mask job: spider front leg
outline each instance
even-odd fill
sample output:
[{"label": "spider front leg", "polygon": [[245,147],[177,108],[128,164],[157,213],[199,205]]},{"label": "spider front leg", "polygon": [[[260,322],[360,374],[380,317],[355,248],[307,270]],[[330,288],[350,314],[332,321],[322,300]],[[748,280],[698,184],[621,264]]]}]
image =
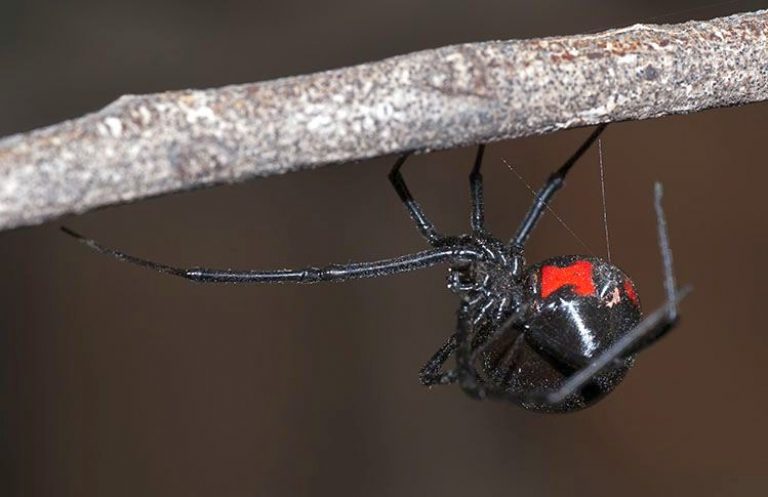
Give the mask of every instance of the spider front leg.
[{"label": "spider front leg", "polygon": [[335,264],[319,267],[307,267],[295,269],[255,270],[216,269],[210,268],[188,268],[172,266],[137,257],[103,245],[92,239],[87,238],[63,226],[62,231],[94,250],[122,261],[147,268],[159,272],[202,283],[290,283],[309,284],[323,282],[339,282],[353,279],[378,277],[416,270],[444,263],[460,264],[477,259],[481,256],[473,249],[460,246],[445,246],[407,255],[377,261],[342,264]]}]

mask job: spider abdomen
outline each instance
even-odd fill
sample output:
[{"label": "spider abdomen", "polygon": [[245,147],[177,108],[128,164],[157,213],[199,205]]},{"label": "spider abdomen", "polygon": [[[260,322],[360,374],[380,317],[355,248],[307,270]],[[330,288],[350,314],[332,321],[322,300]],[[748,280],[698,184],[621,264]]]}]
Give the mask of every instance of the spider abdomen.
[{"label": "spider abdomen", "polygon": [[[597,257],[573,256],[559,256],[529,267],[524,275],[526,298],[530,306],[525,324],[512,343],[500,344],[486,359],[486,373],[491,381],[515,393],[521,394],[557,388],[568,376],[587,365],[590,361],[640,322],[642,318],[640,303],[631,280],[620,269]],[[557,408],[561,411],[577,410],[594,403],[612,390],[622,379],[631,365],[632,357],[626,359],[595,377],[593,383]],[[551,410],[553,406],[539,405],[533,402],[524,407],[535,410]]]}]

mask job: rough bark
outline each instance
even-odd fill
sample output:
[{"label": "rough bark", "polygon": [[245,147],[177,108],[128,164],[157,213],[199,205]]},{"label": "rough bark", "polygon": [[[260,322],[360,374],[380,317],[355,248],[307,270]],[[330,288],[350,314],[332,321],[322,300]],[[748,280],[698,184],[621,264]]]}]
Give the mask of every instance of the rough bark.
[{"label": "rough bark", "polygon": [[70,121],[0,140],[0,229],[37,224],[64,214],[186,189],[411,150],[426,151],[537,134],[605,122],[647,118],[760,101],[768,99],[768,10],[705,21],[670,25],[638,25],[594,34],[513,41],[473,43],[428,50],[351,67],[258,83],[203,90],[187,90],[140,96],[125,96],[100,111]]}]

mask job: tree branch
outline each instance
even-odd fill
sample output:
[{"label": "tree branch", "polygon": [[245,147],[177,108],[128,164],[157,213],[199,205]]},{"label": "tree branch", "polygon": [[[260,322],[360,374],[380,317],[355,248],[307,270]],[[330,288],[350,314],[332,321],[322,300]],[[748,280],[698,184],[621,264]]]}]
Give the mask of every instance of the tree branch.
[{"label": "tree branch", "polygon": [[595,123],[648,118],[768,100],[768,10],[705,21],[671,25],[637,25],[596,34],[514,41],[474,43],[428,50],[352,67],[277,80],[205,90],[188,90],[141,96],[125,96],[96,113],[31,132],[0,139],[0,229],[36,224],[66,214],[176,191],[404,151],[441,149],[542,133]]}]

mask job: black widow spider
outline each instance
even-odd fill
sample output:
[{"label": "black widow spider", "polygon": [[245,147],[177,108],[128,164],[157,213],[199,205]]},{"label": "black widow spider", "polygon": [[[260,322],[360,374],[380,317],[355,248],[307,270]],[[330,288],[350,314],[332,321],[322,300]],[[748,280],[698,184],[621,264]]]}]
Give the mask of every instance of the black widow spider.
[{"label": "black widow spider", "polygon": [[[505,244],[485,230],[481,165],[485,146],[479,146],[470,178],[472,204],[471,233],[457,236],[441,236],[408,191],[400,171],[409,154],[401,155],[390,172],[390,180],[431,249],[391,259],[363,263],[265,271],[174,267],[135,257],[103,246],[66,228],[61,229],[97,251],[131,263],[198,282],[213,283],[307,283],[344,281],[355,278],[370,278],[411,271],[443,263],[449,264],[448,287],[461,298],[456,331],[419,372],[423,385],[457,383],[470,397],[505,399],[528,409],[552,412],[574,411],[589,406],[609,393],[621,381],[634,362],[634,355],[667,333],[677,323],[677,303],[690,289],[676,289],[665,218],[661,205],[662,185],[655,184],[655,207],[667,302],[643,320],[639,300],[631,280],[618,268],[595,256],[558,256],[526,268],[523,246],[555,193],[562,187],[567,173],[606,128],[600,125],[568,160],[552,175],[540,190],[512,240]],[[457,367],[444,371],[442,366],[454,354]]]}]

